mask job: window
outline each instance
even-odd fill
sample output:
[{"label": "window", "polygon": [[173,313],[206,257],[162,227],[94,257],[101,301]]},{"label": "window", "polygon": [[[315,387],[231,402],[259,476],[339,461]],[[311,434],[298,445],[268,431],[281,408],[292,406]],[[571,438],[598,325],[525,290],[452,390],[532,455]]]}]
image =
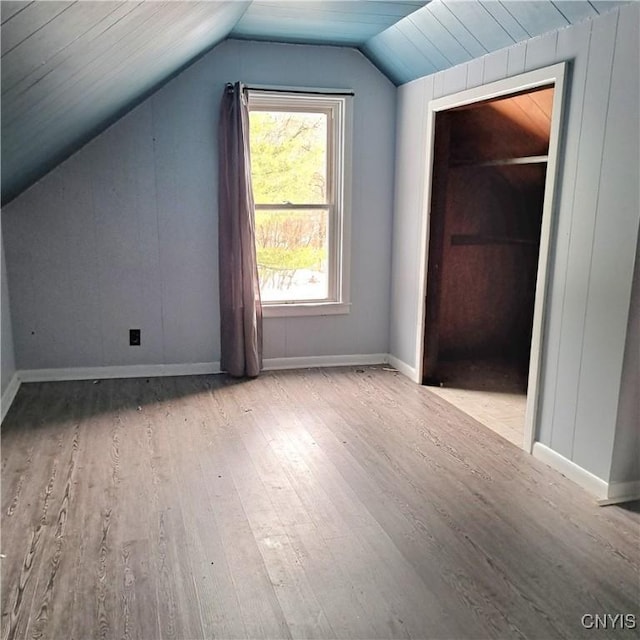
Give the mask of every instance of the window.
[{"label": "window", "polygon": [[349,95],[294,93],[264,90],[250,90],[249,96],[252,181],[255,204],[256,246],[261,293],[265,315],[300,315],[348,312],[348,185],[345,176],[348,167],[347,152],[347,112]]}]

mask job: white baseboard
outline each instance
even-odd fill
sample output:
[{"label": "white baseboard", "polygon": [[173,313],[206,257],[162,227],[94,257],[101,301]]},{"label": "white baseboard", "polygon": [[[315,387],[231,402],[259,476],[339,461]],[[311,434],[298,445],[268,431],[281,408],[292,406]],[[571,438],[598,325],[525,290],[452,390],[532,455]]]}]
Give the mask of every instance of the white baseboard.
[{"label": "white baseboard", "polygon": [[389,364],[396,369],[401,373],[412,380],[412,381],[420,383],[421,382],[418,378],[418,373],[416,368],[412,367],[403,361],[396,357],[388,353],[387,358]]},{"label": "white baseboard", "polygon": [[[118,366],[55,368],[22,370],[16,373],[21,382],[43,382],[73,380],[85,380],[119,378],[150,377],[212,374],[221,373],[220,362],[206,362],[204,363],[179,364],[129,365]],[[321,367],[369,365],[387,363],[387,354],[356,354],[348,355],[297,357],[264,359],[263,369],[268,370]]]},{"label": "white baseboard", "polygon": [[351,366],[385,364],[388,362],[388,354],[361,354],[299,357],[269,358],[263,360],[263,370],[267,371],[272,370],[324,367]]},{"label": "white baseboard", "polygon": [[85,380],[119,378],[174,376],[208,374],[221,373],[219,362],[209,362],[207,363],[178,364],[132,365],[123,366],[83,367],[52,369],[41,369],[23,370],[19,372],[21,382],[41,382],[73,380]]},{"label": "white baseboard", "polygon": [[608,483],[543,444],[539,442],[534,442],[531,455],[544,462],[586,490],[593,495],[599,500],[604,500],[608,498],[609,487]]},{"label": "white baseboard", "polygon": [[19,372],[15,372],[11,379],[0,400],[0,423],[3,421],[16,396],[21,384],[21,380]]},{"label": "white baseboard", "polygon": [[610,482],[608,485],[608,494],[606,499],[598,501],[601,506],[616,504],[640,499],[640,480],[624,482]]}]

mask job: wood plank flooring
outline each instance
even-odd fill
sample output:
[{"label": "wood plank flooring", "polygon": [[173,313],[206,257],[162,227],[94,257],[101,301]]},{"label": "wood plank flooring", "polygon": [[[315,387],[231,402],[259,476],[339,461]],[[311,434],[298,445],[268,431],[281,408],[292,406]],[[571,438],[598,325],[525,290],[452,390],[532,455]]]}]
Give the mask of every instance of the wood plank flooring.
[{"label": "wood plank flooring", "polygon": [[638,505],[599,508],[587,493],[432,393],[391,371],[373,367],[270,372],[245,383],[215,376],[24,384],[2,428],[2,638],[108,639],[285,638],[402,638],[429,639],[638,637],[638,630],[594,631],[580,625],[583,614],[634,614],[639,622],[640,516]]}]

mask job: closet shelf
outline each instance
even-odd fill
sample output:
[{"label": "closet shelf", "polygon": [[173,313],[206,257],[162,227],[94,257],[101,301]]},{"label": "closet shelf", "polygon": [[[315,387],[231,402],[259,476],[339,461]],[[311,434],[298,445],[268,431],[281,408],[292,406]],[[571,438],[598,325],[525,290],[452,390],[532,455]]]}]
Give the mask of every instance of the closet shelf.
[{"label": "closet shelf", "polygon": [[503,236],[495,236],[475,234],[453,234],[451,237],[451,246],[458,246],[487,245],[515,245],[538,246],[538,242],[530,239],[518,238]]},{"label": "closet shelf", "polygon": [[468,167],[486,167],[499,166],[520,165],[543,164],[548,161],[548,155],[539,155],[537,156],[526,156],[510,158],[481,161],[473,161],[455,162],[450,165],[451,168]]}]

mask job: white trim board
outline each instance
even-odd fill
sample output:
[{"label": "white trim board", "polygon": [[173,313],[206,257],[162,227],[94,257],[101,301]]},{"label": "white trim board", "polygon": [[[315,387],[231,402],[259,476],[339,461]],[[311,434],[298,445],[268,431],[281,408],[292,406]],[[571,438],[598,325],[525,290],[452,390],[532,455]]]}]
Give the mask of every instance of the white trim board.
[{"label": "white trim board", "polygon": [[612,505],[630,501],[640,499],[640,480],[625,482],[607,482],[589,472],[540,442],[535,442],[532,449],[533,456],[545,463],[595,496],[600,506]]},{"label": "white trim board", "polygon": [[405,362],[394,356],[390,354],[387,356],[387,360],[390,365],[396,369],[401,373],[413,381],[416,381],[417,376],[417,372],[415,368],[409,365]]},{"label": "white trim board", "polygon": [[535,442],[532,448],[532,455],[556,470],[566,477],[585,489],[599,500],[606,500],[608,497],[609,487],[608,483],[594,475],[545,445],[539,442]]},{"label": "white trim board", "polygon": [[146,377],[175,376],[187,375],[214,374],[221,372],[219,362],[209,362],[207,363],[178,364],[126,365],[122,366],[82,367],[51,369],[40,369],[22,370],[18,372],[22,382],[43,382],[73,380],[83,380]]},{"label": "white trim board", "polygon": [[1,397],[0,403],[1,407],[0,411],[1,415],[0,419],[0,423],[3,421],[16,396],[21,384],[21,379],[18,372],[15,372]]},{"label": "white trim board", "polygon": [[617,504],[634,500],[640,500],[640,480],[625,482],[610,482],[608,485],[607,499],[597,501],[600,506],[604,506]]},{"label": "white trim board", "polygon": [[267,371],[276,370],[322,367],[329,367],[385,364],[389,362],[389,354],[379,353],[377,354],[364,354],[317,356],[295,357],[273,358],[263,360],[263,370]]},{"label": "white trim board", "polygon": [[[193,375],[214,374],[222,373],[220,363],[215,362],[176,364],[122,365],[116,366],[57,368],[21,370],[15,373],[21,382],[43,382],[73,380],[82,380]],[[345,366],[371,365],[388,363],[389,355],[382,353],[377,354],[360,354],[277,358],[263,359],[263,371],[284,369]]]}]

